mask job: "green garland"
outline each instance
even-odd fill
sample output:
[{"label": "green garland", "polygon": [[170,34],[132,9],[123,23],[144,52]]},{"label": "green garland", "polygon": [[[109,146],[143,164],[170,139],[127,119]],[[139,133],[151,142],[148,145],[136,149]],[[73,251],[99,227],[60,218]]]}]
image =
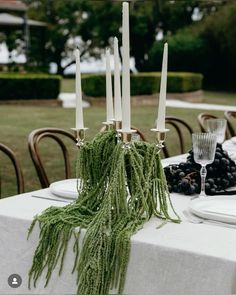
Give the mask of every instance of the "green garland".
[{"label": "green garland", "polygon": [[[175,212],[170,201],[165,178],[156,146],[145,142],[136,142],[131,144],[129,148],[124,148],[122,143],[116,144],[115,131],[109,131],[97,135],[92,142],[86,144],[82,147],[78,161],[80,173],[81,183],[79,198],[73,203],[61,208],[51,207],[35,218],[29,230],[29,235],[37,221],[40,226],[40,239],[34,255],[33,262],[29,275],[29,289],[32,280],[35,286],[38,279],[46,267],[46,287],[56,265],[60,263],[59,276],[62,272],[64,258],[69,240],[74,236],[75,240],[73,249],[75,253],[75,260],[72,272],[77,271],[77,281],[78,287],[77,294],[84,295],[108,295],[111,288],[117,288],[117,294],[123,294],[126,272],[129,259],[131,236],[139,230],[147,220],[153,216],[179,223],[179,217]],[[81,229],[87,229],[82,242],[82,248],[78,249]],[[170,205],[175,218],[170,217],[168,205]]]}]

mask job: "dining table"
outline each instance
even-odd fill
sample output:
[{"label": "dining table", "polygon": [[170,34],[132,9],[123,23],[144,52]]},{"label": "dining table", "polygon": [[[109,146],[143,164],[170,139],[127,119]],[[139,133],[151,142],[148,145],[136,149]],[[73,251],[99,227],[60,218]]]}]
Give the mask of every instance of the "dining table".
[{"label": "dining table", "polygon": [[[222,223],[193,220],[185,214],[193,200],[190,196],[171,192],[170,197],[174,208],[181,219],[181,223],[168,222],[163,225],[163,220],[154,217],[144,224],[143,228],[131,237],[131,248],[124,290],[124,295],[229,295],[236,294],[236,223],[231,226],[223,225]],[[50,188],[46,188],[6,198],[0,200],[0,294],[46,294],[51,295],[76,294],[76,273],[72,273],[73,264],[75,259],[73,251],[73,241],[69,242],[62,273],[58,274],[59,267],[57,265],[46,288],[45,285],[45,272],[41,276],[34,287],[28,288],[28,273],[31,266],[34,253],[38,243],[40,230],[37,224],[27,240],[28,230],[35,216],[50,206],[66,206],[71,200],[54,195]],[[163,166],[174,164],[185,161],[188,154],[162,159]],[[232,156],[236,156],[236,144],[227,140],[223,146]],[[19,287],[9,285],[8,278],[12,275],[19,275],[22,281]],[[116,294],[116,290],[111,290],[111,294]]]}]

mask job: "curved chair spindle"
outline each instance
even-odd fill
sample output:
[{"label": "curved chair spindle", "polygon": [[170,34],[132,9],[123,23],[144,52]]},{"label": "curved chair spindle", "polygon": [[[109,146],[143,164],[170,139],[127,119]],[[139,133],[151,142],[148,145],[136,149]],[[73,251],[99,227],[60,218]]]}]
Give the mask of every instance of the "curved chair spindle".
[{"label": "curved chair spindle", "polygon": [[15,154],[10,148],[5,145],[1,143],[0,144],[0,151],[8,157],[13,165],[16,177],[17,185],[17,193],[19,194],[24,192],[24,180],[22,170],[19,162]]},{"label": "curved chair spindle", "polygon": [[62,152],[64,163],[65,177],[66,179],[71,177],[71,170],[69,158],[69,154],[68,149],[63,141],[59,136],[63,136],[63,138],[67,138],[71,139],[76,144],[76,138],[69,132],[65,130],[58,128],[38,128],[40,129],[33,130],[30,134],[28,138],[28,143],[29,151],[39,179],[42,188],[47,188],[50,184],[50,182],[43,164],[39,151],[39,145],[40,141],[46,138],[50,138],[54,140],[59,146]]},{"label": "curved chair spindle", "polygon": [[[172,126],[174,131],[177,133],[179,142],[180,150],[180,154],[182,154],[186,152],[185,139],[184,141],[183,129],[187,130],[190,136],[190,138],[193,132],[192,128],[183,120],[177,117],[173,116],[167,116],[165,120],[168,129],[168,125]],[[171,134],[167,134],[167,144],[165,143],[163,150],[164,156],[166,157],[170,157],[170,154],[168,148],[168,138],[170,135]]]},{"label": "curved chair spindle", "polygon": [[[236,136],[236,111],[225,111],[224,114],[225,119],[227,120],[227,124],[228,126],[229,132],[232,137]],[[233,123],[234,121],[234,125]]]}]

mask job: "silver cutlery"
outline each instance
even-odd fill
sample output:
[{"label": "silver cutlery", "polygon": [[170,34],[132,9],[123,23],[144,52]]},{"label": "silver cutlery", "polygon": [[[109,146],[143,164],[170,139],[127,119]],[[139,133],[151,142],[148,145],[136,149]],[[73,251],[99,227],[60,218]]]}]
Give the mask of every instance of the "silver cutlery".
[{"label": "silver cutlery", "polygon": [[46,197],[38,195],[31,195],[31,197],[36,198],[47,200],[59,202],[70,203],[72,202],[69,200],[57,199],[49,197]]},{"label": "silver cutlery", "polygon": [[207,219],[200,218],[194,215],[188,211],[186,210],[184,210],[183,213],[185,217],[186,217],[188,222],[196,224],[205,224],[219,226],[223,227],[232,228],[236,229],[236,224],[232,224],[218,221]]}]

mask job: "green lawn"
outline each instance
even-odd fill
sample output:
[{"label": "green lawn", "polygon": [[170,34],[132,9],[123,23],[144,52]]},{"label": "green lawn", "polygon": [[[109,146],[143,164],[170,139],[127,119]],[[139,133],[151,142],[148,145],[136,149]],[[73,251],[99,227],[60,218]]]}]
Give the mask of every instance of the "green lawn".
[{"label": "green lawn", "polygon": [[[63,109],[59,107],[41,107],[19,106],[14,106],[0,105],[0,142],[4,143],[15,151],[21,163],[25,180],[25,187],[26,191],[31,191],[40,188],[36,173],[29,155],[27,144],[27,139],[30,132],[36,128],[47,127],[57,127],[69,130],[74,126],[74,109]],[[132,124],[142,130],[149,141],[155,141],[154,135],[149,129],[155,127],[155,118],[158,110],[152,106],[146,107],[136,107],[132,108]],[[60,155],[56,145],[49,141],[41,145],[41,150],[51,181],[55,181],[64,177],[60,167],[61,167]],[[85,139],[90,140],[97,133],[102,126],[101,122],[105,121],[105,107],[92,107],[84,110],[85,125],[89,128]],[[0,183],[2,191],[2,196],[12,195],[16,193],[13,178],[13,171],[9,169],[9,162],[4,159],[1,154],[0,179]],[[227,105],[235,105],[236,99],[236,93],[214,92],[204,91],[203,103],[215,103]],[[173,115],[182,118],[191,125],[194,131],[199,131],[199,129],[196,118],[199,113],[205,110],[196,110],[167,108],[167,115]],[[172,155],[179,153],[176,137],[171,130],[167,135],[166,143]],[[61,92],[74,92],[75,87],[75,83],[74,79],[62,79]],[[71,152],[72,166],[75,167],[74,163],[76,158],[77,150],[74,144],[67,142]],[[187,149],[191,148],[191,139],[186,132],[185,136]],[[224,112],[214,111],[209,112],[222,117]]]},{"label": "green lawn", "polygon": [[[38,180],[28,152],[27,141],[28,136],[31,131],[36,128],[47,127],[59,127],[68,130],[74,126],[74,109],[65,109],[58,107],[41,107],[19,106],[12,106],[0,105],[0,142],[5,143],[16,152],[22,166],[25,180],[26,191],[31,191],[40,188]],[[136,107],[132,109],[132,123],[143,131],[149,141],[154,141],[154,135],[149,130],[155,126],[155,119],[157,111],[154,107]],[[48,142],[42,146],[42,150],[47,167],[51,172],[51,180],[63,179],[63,175],[60,172],[60,156],[56,146]],[[84,110],[85,125],[89,128],[87,135],[87,140],[90,140],[99,130],[102,126],[101,123],[105,118],[105,108],[101,107],[92,107]],[[13,173],[9,169],[6,162],[1,162],[2,187],[2,195],[5,196],[15,194],[15,190],[12,178]],[[172,115],[180,117],[187,121],[191,125],[195,131],[199,130],[196,119],[199,110],[190,110],[167,108],[167,115]],[[178,153],[178,151],[175,137],[171,133],[168,133],[166,142],[172,153]],[[76,147],[72,143],[71,148],[72,162],[74,162],[77,152]],[[191,143],[191,138],[186,136],[187,144],[189,149]],[[219,116],[223,116],[223,112],[214,112],[210,112]]]},{"label": "green lawn", "polygon": [[232,92],[218,92],[208,91],[204,91],[203,98],[203,102],[206,103],[218,104],[227,105],[231,105],[235,106],[236,104],[236,93]]},{"label": "green lawn", "polygon": [[[203,103],[207,103],[229,105],[236,105],[236,93],[232,92],[220,92],[208,91],[204,91],[203,94]],[[74,79],[63,79],[62,81],[61,88],[61,92],[74,92],[75,87],[75,83]]]}]

